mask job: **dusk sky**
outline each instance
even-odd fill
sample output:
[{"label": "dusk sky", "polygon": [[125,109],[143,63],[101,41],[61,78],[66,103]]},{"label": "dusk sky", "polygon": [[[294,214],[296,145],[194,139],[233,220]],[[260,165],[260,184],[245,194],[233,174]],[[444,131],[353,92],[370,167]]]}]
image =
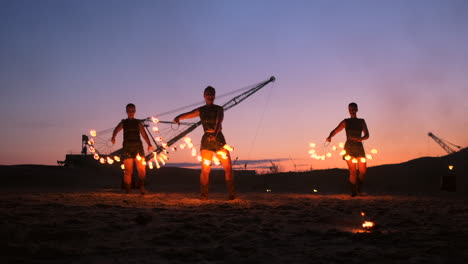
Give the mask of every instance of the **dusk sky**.
[{"label": "dusk sky", "polygon": [[[379,153],[369,166],[402,162],[419,157],[445,155],[445,151],[426,135],[429,131],[448,141],[464,147],[468,146],[468,0],[350,1],[262,1],[258,0],[242,1],[156,1],[85,1],[34,1],[0,0],[0,116],[1,128],[0,164],[54,164],[70,153],[80,154],[81,135],[92,129],[99,131],[113,128],[125,116],[125,105],[131,102],[137,105],[137,118],[149,117],[203,100],[202,93],[207,84],[216,87],[218,96],[263,81],[275,75],[277,80],[225,114],[223,131],[228,143],[235,148],[231,156],[244,160],[280,160],[280,170],[297,170],[343,167],[347,166],[337,155],[328,161],[317,161],[308,157],[309,141],[322,146],[330,131],[348,116],[347,103],[356,102],[359,106],[358,117],[365,118],[370,131],[370,139],[364,142],[365,149],[377,148]],[[171,154],[170,163],[196,162],[187,150]],[[202,131],[199,127],[191,136],[198,149]],[[344,130],[333,139],[332,144],[345,140]],[[178,113],[157,117],[161,120],[172,120]],[[221,106],[229,97],[214,101]]]}]

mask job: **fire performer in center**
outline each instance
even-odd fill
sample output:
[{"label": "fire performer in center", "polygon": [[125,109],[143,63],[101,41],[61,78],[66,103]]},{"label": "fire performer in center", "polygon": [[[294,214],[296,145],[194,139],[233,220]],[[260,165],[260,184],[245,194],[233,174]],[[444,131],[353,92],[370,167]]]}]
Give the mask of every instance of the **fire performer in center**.
[{"label": "fire performer in center", "polygon": [[231,200],[235,199],[235,190],[230,153],[225,147],[226,145],[226,141],[222,132],[222,124],[224,116],[224,110],[222,106],[216,105],[214,103],[216,92],[214,88],[209,85],[204,91],[204,97],[206,104],[189,112],[181,114],[174,118],[174,122],[178,124],[180,120],[192,118],[199,116],[204,130],[204,134],[201,141],[201,146],[202,168],[200,177],[201,197],[202,200],[208,200],[208,193],[209,179],[211,168],[211,162],[215,154],[220,161],[225,171],[226,183],[229,195],[228,199]]},{"label": "fire performer in center", "polygon": [[[356,103],[352,102],[348,106],[350,117],[341,121],[335,129],[331,131],[326,141],[331,142],[332,137],[345,128],[347,139],[343,149],[347,152],[343,156],[347,163],[349,170],[349,180],[351,187],[351,196],[361,195],[361,186],[365,178],[366,172],[367,170],[365,154],[362,141],[369,139],[369,132],[366,123],[364,119],[357,118],[358,106]],[[358,170],[356,167],[357,164]]]}]

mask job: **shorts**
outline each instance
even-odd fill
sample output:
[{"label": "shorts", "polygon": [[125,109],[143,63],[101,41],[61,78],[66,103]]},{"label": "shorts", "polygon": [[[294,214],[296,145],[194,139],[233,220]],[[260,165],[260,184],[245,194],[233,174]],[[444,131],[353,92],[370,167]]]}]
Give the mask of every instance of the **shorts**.
[{"label": "shorts", "polygon": [[144,154],[143,146],[141,141],[137,142],[124,142],[123,146],[122,159],[132,159],[136,158],[138,154],[142,157],[146,156]]},{"label": "shorts", "polygon": [[344,149],[346,152],[346,153],[343,157],[343,159],[348,155],[354,158],[356,158],[365,157],[365,153],[364,148],[362,142],[350,141],[346,141],[344,148]]},{"label": "shorts", "polygon": [[209,140],[209,136],[214,136],[214,133],[205,133],[202,138],[201,143],[201,150],[207,150],[215,152],[220,150],[223,149],[223,148],[226,143],[224,136],[221,132],[219,132],[214,140]]}]

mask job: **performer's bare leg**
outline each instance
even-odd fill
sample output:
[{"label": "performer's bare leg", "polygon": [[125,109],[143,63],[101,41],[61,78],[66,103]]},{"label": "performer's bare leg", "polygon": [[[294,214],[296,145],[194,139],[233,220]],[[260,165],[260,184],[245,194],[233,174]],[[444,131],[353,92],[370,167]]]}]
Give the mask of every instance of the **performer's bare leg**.
[{"label": "performer's bare leg", "polygon": [[357,194],[356,185],[357,187],[357,171],[356,164],[352,162],[352,159],[346,161],[348,166],[349,172],[349,181],[351,185],[351,192],[352,192],[351,196],[356,196]]},{"label": "performer's bare leg", "polygon": [[359,160],[358,164],[359,172],[358,179],[356,179],[357,187],[357,194],[360,195],[361,193],[361,188],[366,176],[367,168],[367,164],[366,162],[362,162]]},{"label": "performer's bare leg", "polygon": [[205,164],[205,160],[207,160],[211,161],[213,156],[213,152],[208,150],[201,150],[202,163],[202,167],[200,176],[201,194],[201,199],[203,200],[207,200],[208,198],[208,194],[209,178],[211,169],[210,165]]},{"label": "performer's bare leg", "polygon": [[124,179],[123,179],[125,191],[127,193],[129,193],[131,188],[131,181],[133,170],[134,159],[128,158],[130,159],[125,159],[123,162],[125,167],[124,174]]},{"label": "performer's bare leg", "polygon": [[217,154],[218,159],[220,160],[225,171],[225,177],[227,189],[228,189],[229,197],[228,199],[231,200],[235,199],[235,191],[234,178],[232,170],[232,164],[230,154],[226,149],[220,150],[225,153],[227,157],[227,159],[223,159],[223,155],[221,155]]},{"label": "performer's bare leg", "polygon": [[140,180],[139,185],[141,194],[143,195],[147,193],[147,189],[146,191],[144,184],[145,182],[146,172],[146,166],[142,164],[142,162],[141,161],[137,161],[136,164],[139,180]]}]

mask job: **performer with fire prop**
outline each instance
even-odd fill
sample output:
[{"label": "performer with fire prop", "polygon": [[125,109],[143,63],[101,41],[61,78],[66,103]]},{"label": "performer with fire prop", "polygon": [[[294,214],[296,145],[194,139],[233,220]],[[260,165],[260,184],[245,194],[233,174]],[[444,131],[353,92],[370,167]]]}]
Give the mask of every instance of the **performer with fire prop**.
[{"label": "performer with fire prop", "polygon": [[369,132],[366,123],[364,119],[357,118],[358,107],[356,103],[352,102],[348,106],[350,117],[341,121],[335,129],[331,131],[329,135],[326,139],[327,142],[331,142],[332,137],[345,128],[347,140],[345,143],[344,148],[346,155],[343,155],[343,159],[346,160],[349,170],[349,181],[351,185],[351,196],[353,197],[361,194],[361,187],[365,178],[367,169],[366,162],[366,157],[362,141],[369,139]]},{"label": "performer with fire prop", "polygon": [[225,171],[225,175],[226,183],[229,195],[228,199],[231,200],[235,199],[235,190],[230,153],[228,152],[229,147],[225,147],[226,141],[222,132],[222,124],[224,116],[224,110],[222,106],[216,105],[214,103],[216,92],[214,88],[209,85],[204,91],[204,97],[206,105],[200,107],[186,113],[181,114],[174,118],[174,122],[178,124],[180,120],[192,118],[199,116],[205,133],[202,137],[200,154],[203,162],[201,162],[202,168],[200,177],[201,193],[201,200],[208,200],[208,193],[209,179],[211,168],[211,162],[213,159],[213,154],[220,161]]},{"label": "performer with fire prop", "polygon": [[142,195],[146,194],[147,192],[144,185],[146,174],[146,167],[145,156],[141,139],[140,138],[140,134],[142,135],[148,146],[148,151],[152,151],[153,149],[148,136],[141,121],[135,118],[136,109],[135,105],[130,103],[126,107],[127,119],[123,119],[114,129],[111,140],[112,144],[115,144],[115,137],[122,129],[124,130],[123,139],[123,151],[122,156],[124,168],[124,174],[123,183],[126,194],[130,193],[133,168],[134,163],[136,163],[138,174],[140,191]]}]

